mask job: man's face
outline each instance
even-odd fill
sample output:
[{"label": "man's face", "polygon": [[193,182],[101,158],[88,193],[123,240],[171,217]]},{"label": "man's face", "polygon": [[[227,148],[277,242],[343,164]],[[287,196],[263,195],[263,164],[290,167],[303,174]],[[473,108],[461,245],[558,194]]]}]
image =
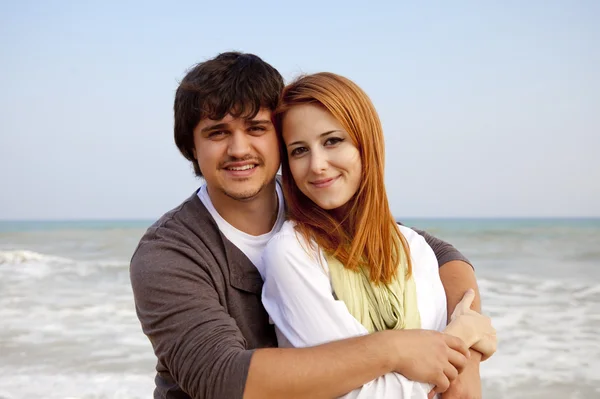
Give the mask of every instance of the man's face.
[{"label": "man's face", "polygon": [[280,161],[277,135],[271,120],[271,110],[262,108],[253,119],[234,118],[229,114],[220,120],[202,119],[194,130],[194,154],[211,194],[221,193],[235,200],[248,200],[257,196],[263,188],[272,182],[279,167]]}]

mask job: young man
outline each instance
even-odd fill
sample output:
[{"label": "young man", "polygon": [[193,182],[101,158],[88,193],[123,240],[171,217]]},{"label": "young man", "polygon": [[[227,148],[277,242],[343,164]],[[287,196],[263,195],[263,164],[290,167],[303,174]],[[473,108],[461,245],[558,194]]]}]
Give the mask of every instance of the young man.
[{"label": "young man", "polygon": [[[386,331],[310,348],[278,349],[273,328],[261,303],[262,280],[257,269],[263,247],[284,221],[284,201],[276,176],[280,163],[277,136],[271,121],[271,112],[276,108],[283,85],[282,76],[268,64],[252,54],[224,53],[191,69],[180,84],[175,97],[175,141],[182,154],[192,162],[196,174],[206,182],[198,191],[151,226],[141,240],[131,262],[131,279],[138,317],[158,359],[154,398],[328,398],[340,396],[387,373],[402,371],[407,378],[434,384],[439,392],[446,391],[452,380],[458,394],[466,382],[470,392],[480,391],[477,353],[470,354],[463,341],[445,334],[422,330]],[[435,252],[447,295],[449,315],[468,288],[477,289],[473,270],[464,257],[449,244],[420,231]],[[456,379],[465,366],[467,371]]]}]

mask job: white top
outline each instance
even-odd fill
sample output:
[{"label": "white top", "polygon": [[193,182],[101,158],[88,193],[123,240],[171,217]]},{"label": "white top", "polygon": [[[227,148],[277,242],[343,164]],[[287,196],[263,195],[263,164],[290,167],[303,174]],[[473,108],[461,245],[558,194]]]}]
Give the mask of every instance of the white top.
[{"label": "white top", "polygon": [[209,196],[206,185],[202,185],[197,194],[200,199],[216,222],[220,230],[225,236],[230,241],[243,252],[256,267],[260,269],[262,260],[261,257],[263,250],[269,241],[281,228],[285,220],[285,209],[283,193],[280,185],[277,181],[276,186],[276,190],[278,198],[278,212],[276,221],[270,232],[257,236],[248,234],[234,227],[223,218],[216,210]]},{"label": "white top", "polygon": [[[262,300],[265,307],[276,327],[279,346],[305,347],[366,334],[367,330],[351,315],[343,302],[334,298],[326,261],[321,250],[317,249],[314,242],[309,245],[303,238],[296,234],[293,222],[286,221],[279,232],[270,240],[263,253],[263,260],[259,270],[264,281]],[[409,244],[422,328],[441,331],[445,328],[447,315],[445,293],[439,276],[438,263],[434,253],[423,237],[407,227],[398,226]],[[430,384],[414,382],[397,373],[390,373],[378,378],[351,392],[343,397],[350,399],[363,398],[425,399],[432,388]]]}]

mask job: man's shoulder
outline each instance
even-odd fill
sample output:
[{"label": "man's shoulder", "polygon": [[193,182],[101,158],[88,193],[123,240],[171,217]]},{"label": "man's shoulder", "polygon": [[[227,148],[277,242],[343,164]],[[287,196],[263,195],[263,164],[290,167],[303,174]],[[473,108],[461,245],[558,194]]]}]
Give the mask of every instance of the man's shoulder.
[{"label": "man's shoulder", "polygon": [[[146,230],[131,258],[129,267],[130,279],[135,297],[141,300],[140,296],[146,298],[161,294],[165,289],[175,293],[187,286],[204,282],[213,286],[222,282],[214,283],[213,276],[223,276],[228,266],[227,247],[215,222],[200,200],[195,194],[179,205],[166,213]],[[208,280],[205,276],[212,276]]]},{"label": "man's shoulder", "polygon": [[200,209],[206,209],[200,200],[198,196],[198,191],[196,190],[190,196],[183,200],[180,204],[168,211],[159,218],[149,229],[154,228],[160,227],[164,227],[168,223],[172,221],[179,221],[182,217],[186,217],[192,214],[198,214]]},{"label": "man's shoulder", "polygon": [[170,250],[183,250],[187,248],[197,250],[202,247],[209,247],[219,236],[218,227],[195,193],[180,204],[163,215],[147,229],[141,238],[132,257],[132,263],[141,256],[150,254],[155,257],[161,252],[166,253]]}]

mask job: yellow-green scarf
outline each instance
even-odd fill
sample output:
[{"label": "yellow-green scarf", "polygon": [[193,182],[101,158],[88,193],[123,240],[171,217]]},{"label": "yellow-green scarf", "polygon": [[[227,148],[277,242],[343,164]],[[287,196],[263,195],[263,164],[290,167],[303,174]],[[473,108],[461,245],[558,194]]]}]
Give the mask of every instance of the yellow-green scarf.
[{"label": "yellow-green scarf", "polygon": [[418,309],[416,286],[412,275],[407,279],[405,278],[408,265],[403,250],[396,276],[390,284],[382,284],[376,285],[369,280],[368,270],[362,268],[357,272],[345,268],[339,260],[330,255],[325,255],[328,265],[334,291],[338,299],[343,301],[352,315],[366,328],[369,333],[390,329],[418,329],[421,325],[420,315]]}]

